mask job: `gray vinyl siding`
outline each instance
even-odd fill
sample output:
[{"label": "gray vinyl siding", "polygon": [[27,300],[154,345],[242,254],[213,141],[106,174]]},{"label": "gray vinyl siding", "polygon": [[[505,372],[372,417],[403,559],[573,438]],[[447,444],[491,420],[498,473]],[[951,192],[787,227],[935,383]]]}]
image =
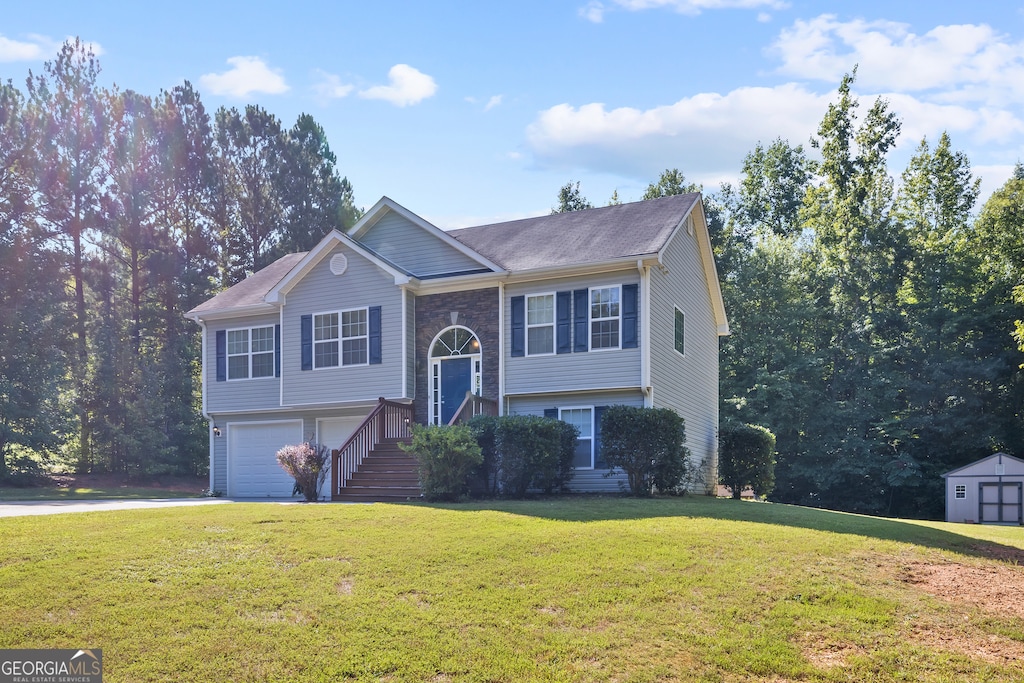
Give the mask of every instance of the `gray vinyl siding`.
[{"label": "gray vinyl siding", "polygon": [[419,277],[476,270],[483,268],[480,263],[440,240],[435,236],[396,213],[391,212],[382,218],[360,237],[360,242],[401,268]]},{"label": "gray vinyl siding", "polygon": [[[362,256],[339,245],[326,256],[286,295],[282,323],[282,358],[283,406],[297,406],[374,400],[378,397],[397,398],[402,395],[402,312],[401,289],[395,286],[393,277]],[[302,371],[301,366],[301,319],[303,315],[325,313],[373,306],[381,306],[382,363],[377,365],[343,366]],[[331,257],[338,252],[344,253],[348,261],[347,270],[340,276],[333,275],[329,265]]]},{"label": "gray vinyl siding", "polygon": [[274,377],[238,380],[217,381],[216,344],[217,331],[275,325],[279,322],[278,315],[274,314],[235,318],[230,320],[210,322],[207,326],[206,355],[203,366],[207,393],[207,412],[265,410],[279,406],[280,380]]},{"label": "gray vinyl siding", "polygon": [[[662,258],[668,272],[652,268],[650,286],[651,372],[654,407],[670,407],[684,417],[688,446],[694,466],[705,462],[707,469],[707,486],[714,486],[717,469],[718,437],[719,339],[709,291],[695,237],[689,233],[689,226],[684,226],[666,247]],[[675,311],[677,307],[685,316],[684,355],[680,355],[674,347]]]},{"label": "gray vinyl siding", "polygon": [[[506,287],[504,305],[505,333],[505,390],[507,394],[553,391],[603,389],[640,386],[641,374],[641,349],[618,349],[538,356],[511,357],[511,326],[511,298],[516,296],[547,293],[595,287],[639,283],[639,271],[631,270],[581,277],[565,278],[510,285]],[[644,305],[642,300],[638,303],[641,309]]]},{"label": "gray vinyl siding", "polygon": [[[335,417],[367,416],[372,408],[364,407],[329,410],[262,412],[241,414],[221,415],[211,414],[213,422],[221,428],[221,436],[213,437],[213,454],[211,462],[213,490],[225,493],[227,489],[227,447],[228,442],[226,424],[231,423],[262,422],[270,422],[301,419],[303,423],[302,438],[308,441],[315,441],[317,437],[317,420]],[[342,444],[332,444],[331,448],[337,448]],[[329,478],[325,485],[325,492],[329,487]]]},{"label": "gray vinyl siding", "polygon": [[[540,396],[526,396],[510,398],[508,402],[508,414],[517,415],[534,415],[543,416],[546,409],[572,407],[593,407],[619,405],[643,407],[644,403],[643,395],[638,391],[623,391],[551,394]],[[625,474],[621,472],[609,477],[604,475],[609,471],[604,469],[576,470],[568,485],[572,491],[585,492],[620,492],[628,483]]]}]

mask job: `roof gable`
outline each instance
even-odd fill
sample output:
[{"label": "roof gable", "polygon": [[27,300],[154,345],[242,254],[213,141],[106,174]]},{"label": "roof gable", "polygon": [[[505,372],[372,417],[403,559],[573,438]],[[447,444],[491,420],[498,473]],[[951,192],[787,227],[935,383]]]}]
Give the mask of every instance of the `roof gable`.
[{"label": "roof gable", "polygon": [[422,218],[411,212],[387,197],[384,197],[347,231],[348,236],[418,278],[426,278],[469,273],[502,271],[501,267]]},{"label": "roof gable", "polygon": [[337,231],[332,231],[321,240],[313,249],[306,253],[300,261],[293,266],[291,270],[266,292],[265,301],[270,304],[276,304],[283,303],[284,296],[308,273],[321,261],[330,254],[337,244],[342,244],[376,265],[395,279],[396,284],[403,284],[411,280],[407,273],[377,255],[349,237]]},{"label": "roof gable", "polygon": [[976,469],[984,472],[987,476],[991,473],[986,470],[986,466],[992,461],[999,460],[1000,462],[1009,461],[1019,466],[1024,467],[1024,460],[1015,457],[1001,452],[999,452],[983,458],[940,475],[944,478],[961,474],[966,474],[968,471]]}]

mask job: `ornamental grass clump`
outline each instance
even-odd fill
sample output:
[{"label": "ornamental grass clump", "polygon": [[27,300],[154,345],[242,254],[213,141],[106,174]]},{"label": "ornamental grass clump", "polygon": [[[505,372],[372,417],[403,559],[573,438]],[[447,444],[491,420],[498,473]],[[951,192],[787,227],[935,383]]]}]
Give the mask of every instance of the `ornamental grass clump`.
[{"label": "ornamental grass clump", "polygon": [[301,492],[307,502],[312,502],[318,500],[320,491],[325,480],[328,470],[327,465],[330,455],[329,449],[321,444],[306,442],[299,445],[288,445],[280,449],[276,455],[278,464],[295,480],[297,492]]}]

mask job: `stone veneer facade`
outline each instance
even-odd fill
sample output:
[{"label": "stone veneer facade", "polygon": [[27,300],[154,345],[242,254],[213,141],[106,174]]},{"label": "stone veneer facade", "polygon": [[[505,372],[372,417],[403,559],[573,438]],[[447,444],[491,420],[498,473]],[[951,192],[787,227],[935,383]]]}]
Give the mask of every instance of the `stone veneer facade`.
[{"label": "stone veneer facade", "polygon": [[451,313],[458,312],[457,325],[468,328],[476,334],[481,344],[481,381],[482,397],[498,401],[500,293],[497,287],[483,289],[419,296],[415,300],[415,421],[424,425],[428,418],[429,362],[428,355],[431,343],[440,332],[452,326]]}]

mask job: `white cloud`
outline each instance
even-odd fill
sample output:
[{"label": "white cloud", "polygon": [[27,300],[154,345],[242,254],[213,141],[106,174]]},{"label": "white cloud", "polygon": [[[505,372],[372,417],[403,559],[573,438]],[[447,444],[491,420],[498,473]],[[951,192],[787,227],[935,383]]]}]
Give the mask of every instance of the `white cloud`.
[{"label": "white cloud", "polygon": [[239,98],[248,96],[253,93],[281,94],[290,90],[279,69],[271,69],[261,58],[253,56],[236,56],[227,59],[227,63],[233,67],[222,73],[211,73],[200,76],[199,83],[214,95],[226,95]]},{"label": "white cloud", "polygon": [[490,98],[484,108],[484,111],[488,111],[500,105],[503,99],[503,95],[495,95]]},{"label": "white cloud", "polygon": [[438,87],[433,78],[406,64],[397,64],[389,70],[389,85],[383,85],[375,86],[359,92],[360,97],[368,99],[381,99],[400,107],[416,104],[434,95]]},{"label": "white cloud", "polygon": [[[695,16],[706,10],[731,9],[753,9],[767,7],[773,9],[784,9],[790,4],[783,0],[612,0],[617,7],[630,11],[636,11],[665,8],[673,10],[681,14]],[[610,8],[598,0],[593,0],[579,10],[579,15],[595,23],[602,23],[605,14]]]},{"label": "white cloud", "polygon": [[[0,35],[0,62],[33,61],[47,60],[56,58],[62,47],[63,43],[39,34],[29,34],[26,41],[14,40]],[[83,41],[82,44],[86,51],[90,51],[97,57],[105,53],[101,45],[94,42]],[[68,37],[67,41],[74,42],[74,37]]]},{"label": "white cloud", "polygon": [[[698,181],[735,174],[744,157],[758,142],[767,143],[779,137],[807,147],[830,103],[835,100],[835,92],[819,94],[792,83],[771,87],[743,87],[725,94],[701,93],[672,104],[644,110],[627,107],[608,110],[603,104],[595,103],[574,107],[563,103],[541,112],[527,130],[527,139],[536,160],[541,166],[564,169],[583,169],[637,178],[651,178],[665,168],[678,167]],[[969,142],[973,146],[1015,146],[1024,134],[1024,120],[1013,111],[994,107],[971,107],[958,104],[929,102],[905,93],[882,94],[903,123],[898,148],[912,150],[924,136],[933,142],[946,130],[957,140]],[[866,106],[879,95],[857,95]]]},{"label": "white cloud", "polygon": [[586,5],[578,10],[578,15],[594,23],[602,23],[604,18],[604,14],[606,11],[605,5],[597,0],[593,0]]},{"label": "white cloud", "polygon": [[350,94],[354,89],[354,85],[342,83],[340,77],[325,71],[317,69],[316,72],[319,79],[313,87],[318,96],[328,99],[336,99],[343,98]]},{"label": "white cloud", "polygon": [[543,111],[527,130],[527,138],[535,157],[542,165],[563,168],[580,168],[650,179],[666,167],[678,167],[690,174],[714,175],[734,171],[758,141],[769,142],[780,136],[796,144],[807,143],[832,95],[818,95],[792,83],[771,88],[757,87],[741,88],[726,94],[704,93],[682,99],[674,104],[643,110],[626,107],[608,110],[600,103],[587,104],[576,108],[564,103]]},{"label": "white cloud", "polygon": [[858,83],[861,87],[878,91],[915,92],[939,91],[932,96],[947,102],[989,102],[1024,101],[1024,42],[1012,42],[988,25],[961,25],[939,26],[921,35],[911,32],[908,25],[889,21],[838,21],[834,15],[822,15],[811,20],[798,20],[790,27],[782,31],[771,49],[782,61],[779,71],[790,76],[838,83],[839,79],[858,65]]}]

